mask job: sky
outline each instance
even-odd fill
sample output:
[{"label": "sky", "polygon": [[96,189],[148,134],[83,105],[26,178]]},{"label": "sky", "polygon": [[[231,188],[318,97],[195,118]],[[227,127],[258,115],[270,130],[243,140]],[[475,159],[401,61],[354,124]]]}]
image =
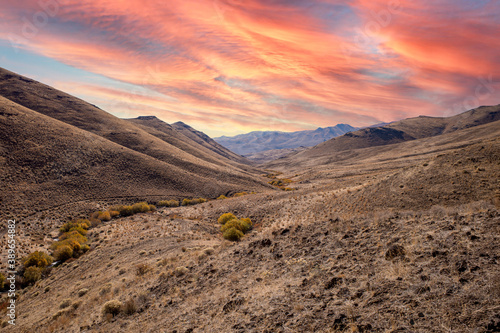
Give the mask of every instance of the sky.
[{"label": "sky", "polygon": [[154,115],[169,123],[183,121],[211,136],[232,135],[258,130],[297,131],[346,123],[358,127],[423,115],[434,116],[451,116],[481,105],[500,104],[500,0],[248,0],[15,0],[0,0],[0,66],[35,79],[83,99],[121,118]]}]

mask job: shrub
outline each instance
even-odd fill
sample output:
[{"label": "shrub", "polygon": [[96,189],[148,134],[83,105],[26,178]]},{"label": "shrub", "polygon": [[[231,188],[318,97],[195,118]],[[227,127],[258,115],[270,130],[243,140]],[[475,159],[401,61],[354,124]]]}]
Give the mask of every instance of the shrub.
[{"label": "shrub", "polygon": [[192,205],[191,204],[191,200],[189,199],[185,199],[183,200],[181,205],[184,206]]},{"label": "shrub", "polygon": [[149,211],[153,212],[157,211],[157,207],[154,205],[149,205]]},{"label": "shrub", "polygon": [[224,195],[221,195],[216,199],[219,200],[227,199],[228,198]]},{"label": "shrub", "polygon": [[134,214],[133,211],[132,206],[129,206],[125,205],[123,206],[119,206],[118,209],[120,216],[127,217],[125,216],[130,216]]},{"label": "shrub", "polygon": [[137,311],[137,307],[135,302],[133,298],[130,298],[124,303],[121,310],[124,314],[128,315],[132,315],[133,314]]},{"label": "shrub", "polygon": [[223,233],[227,230],[231,228],[234,228],[244,233],[245,233],[249,230],[246,224],[240,220],[238,219],[233,219],[229,221],[221,227],[221,232],[223,232]]},{"label": "shrub", "polygon": [[99,292],[100,295],[102,295],[106,294],[110,292],[112,288],[112,284],[110,283],[108,283],[102,287]]},{"label": "shrub", "polygon": [[226,239],[232,241],[238,241],[243,237],[243,233],[239,230],[235,229],[237,228],[232,227],[224,231],[223,236]]},{"label": "shrub", "polygon": [[104,317],[109,314],[113,316],[118,315],[123,305],[122,302],[121,302],[117,300],[110,300],[103,305],[102,309],[102,313],[103,317]]},{"label": "shrub", "polygon": [[114,218],[120,215],[120,212],[116,210],[110,210],[109,213],[111,218]]},{"label": "shrub", "polygon": [[132,205],[132,213],[135,214],[140,213],[144,213],[150,211],[150,208],[147,202],[140,202]]},{"label": "shrub", "polygon": [[91,227],[95,227],[99,226],[102,222],[102,221],[96,218],[90,218],[90,221]]},{"label": "shrub", "polygon": [[244,224],[247,231],[246,232],[244,231],[245,233],[251,230],[253,226],[253,225],[250,218],[243,218],[239,220]]},{"label": "shrub", "polygon": [[82,302],[83,301],[79,300],[74,302],[71,304],[71,307],[74,309],[72,310],[76,310],[81,306]]},{"label": "shrub", "polygon": [[175,200],[162,200],[157,203],[157,206],[162,207],[179,207],[180,204],[179,201]]},{"label": "shrub", "polygon": [[0,290],[3,290],[5,286],[6,279],[4,275],[1,272],[0,275]]},{"label": "shrub", "polygon": [[149,272],[151,269],[151,268],[148,264],[142,263],[143,264],[138,264],[136,267],[136,273],[138,276],[142,276]]},{"label": "shrub", "polygon": [[58,246],[54,253],[54,256],[56,260],[64,261],[72,257],[73,255],[73,250],[70,246],[66,245]]},{"label": "shrub", "polygon": [[111,219],[111,215],[109,211],[105,211],[103,212],[99,212],[97,219],[98,219],[102,221],[110,221]]},{"label": "shrub", "polygon": [[27,256],[23,261],[23,265],[27,268],[28,267],[35,266],[40,268],[44,268],[49,265],[53,263],[53,258],[49,255],[44,252],[40,251],[35,251]]},{"label": "shrub", "polygon": [[222,214],[218,219],[218,222],[223,225],[227,223],[229,221],[233,219],[237,219],[237,218],[234,214],[230,213],[224,213],[226,214]]},{"label": "shrub", "polygon": [[64,233],[65,234],[61,235],[59,239],[60,239],[57,243],[61,242],[65,240],[73,240],[79,243],[80,244],[86,243],[88,239],[77,230],[72,230],[72,231]]},{"label": "shrub", "polygon": [[42,275],[41,273],[41,269],[38,267],[35,266],[31,266],[27,268],[26,269],[23,276],[24,278],[26,283],[34,283],[40,279]]},{"label": "shrub", "polygon": [[238,192],[240,193],[236,193],[232,196],[235,197],[239,197],[249,194],[246,192]]},{"label": "shrub", "polygon": [[174,271],[174,274],[177,276],[181,276],[186,274],[189,270],[185,267],[183,266],[179,266],[181,267],[176,267]]}]

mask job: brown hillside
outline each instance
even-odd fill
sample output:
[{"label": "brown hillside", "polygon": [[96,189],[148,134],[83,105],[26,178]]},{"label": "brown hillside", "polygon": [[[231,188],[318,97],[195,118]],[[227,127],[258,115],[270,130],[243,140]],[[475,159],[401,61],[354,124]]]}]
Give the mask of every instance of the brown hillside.
[{"label": "brown hillside", "polygon": [[[495,136],[500,134],[500,105],[495,106],[481,107],[450,118],[443,118],[421,117],[407,119],[381,127],[367,128],[354,132],[348,133],[340,137],[332,139],[309,149],[268,163],[265,167],[271,169],[284,167],[297,169],[308,166],[323,165],[344,160],[364,158],[375,155],[382,151],[390,151],[399,149],[394,144],[399,144],[406,148],[405,143],[415,140],[421,140],[433,142],[433,137],[446,136],[435,142],[442,142],[456,143],[462,139],[462,144],[469,144],[468,140],[475,137],[479,138],[485,135]],[[478,130],[470,132],[461,132],[464,130],[491,123],[493,125],[485,127],[486,131]],[[424,149],[433,149],[433,143],[428,146],[420,146]],[[464,137],[464,133],[471,133]],[[401,156],[398,152],[395,156]],[[457,132],[456,136],[452,135]]]},{"label": "brown hillside", "polygon": [[239,155],[238,155],[219,144],[205,134],[192,128],[192,127],[182,122],[177,122],[173,124],[172,123],[172,127],[181,133],[190,138],[194,141],[218,154],[241,163],[248,163],[248,160]]},{"label": "brown hillside", "polygon": [[[0,68],[0,95],[16,103],[43,114],[66,123],[98,135],[123,146],[179,167],[185,170],[214,178],[223,177],[220,173],[220,167],[194,156],[147,132],[128,121],[120,119],[86,102],[45,85]],[[240,170],[233,168],[225,171],[231,173],[236,177],[249,177]],[[218,156],[214,154],[214,158],[225,159],[223,155]]]},{"label": "brown hillside", "polygon": [[219,195],[244,189],[257,189],[262,187],[259,182],[248,176],[239,176],[219,170],[219,178],[211,178],[211,172],[205,173],[202,167],[195,173],[124,147],[96,135],[30,110],[0,96],[0,154],[2,162],[2,210],[4,214],[9,212],[18,216],[20,212],[28,213],[71,202],[83,200],[99,200],[114,198],[161,198],[165,196],[201,196],[214,197]]},{"label": "brown hillside", "polygon": [[[248,166],[251,162],[242,157],[231,152],[217,143],[201,132],[196,130],[188,131],[184,129],[179,130],[175,129],[173,125],[168,124],[154,116],[142,116],[132,119],[126,119],[130,122],[154,136],[197,157],[206,161],[217,165],[226,166],[232,165],[242,169],[247,169],[256,172],[257,170]],[[192,134],[189,138],[185,133]]]}]

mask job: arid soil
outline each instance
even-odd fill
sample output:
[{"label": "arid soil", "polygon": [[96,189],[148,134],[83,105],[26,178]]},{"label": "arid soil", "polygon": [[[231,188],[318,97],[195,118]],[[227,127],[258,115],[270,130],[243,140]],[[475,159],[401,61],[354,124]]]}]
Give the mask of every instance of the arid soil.
[{"label": "arid soil", "polygon": [[[500,138],[476,142],[461,148],[442,149],[439,153],[423,154],[371,164],[350,165],[349,172],[341,165],[295,174],[284,174],[277,177],[293,177],[295,192],[270,191],[180,208],[163,208],[156,212],[111,221],[91,231],[92,250],[77,260],[54,268],[49,277],[24,290],[19,298],[19,320],[15,332],[64,332],[497,332],[499,327],[500,276],[499,272],[500,200],[498,189]],[[226,212],[253,219],[255,227],[241,242],[233,243],[222,239],[216,218]],[[108,300],[132,301],[135,307],[131,314],[121,313],[111,318],[100,313]],[[75,306],[61,309],[65,300]],[[144,275],[137,267],[146,264]]]}]

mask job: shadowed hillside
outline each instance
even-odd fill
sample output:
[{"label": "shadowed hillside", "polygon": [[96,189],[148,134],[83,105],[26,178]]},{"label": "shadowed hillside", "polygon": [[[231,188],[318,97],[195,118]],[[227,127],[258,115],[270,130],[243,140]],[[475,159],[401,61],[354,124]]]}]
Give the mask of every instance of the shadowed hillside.
[{"label": "shadowed hillside", "polygon": [[0,109],[2,172],[2,196],[3,214],[22,211],[26,214],[74,201],[123,197],[145,198],[171,195],[180,196],[203,196],[212,197],[244,190],[264,189],[269,186],[256,178],[260,171],[236,161],[245,159],[221,150],[235,161],[209,150],[175,131],[169,135],[156,132],[157,136],[148,133],[154,130],[147,126],[136,126],[132,122],[119,119],[85,102],[42,84],[7,71],[0,70]]}]

